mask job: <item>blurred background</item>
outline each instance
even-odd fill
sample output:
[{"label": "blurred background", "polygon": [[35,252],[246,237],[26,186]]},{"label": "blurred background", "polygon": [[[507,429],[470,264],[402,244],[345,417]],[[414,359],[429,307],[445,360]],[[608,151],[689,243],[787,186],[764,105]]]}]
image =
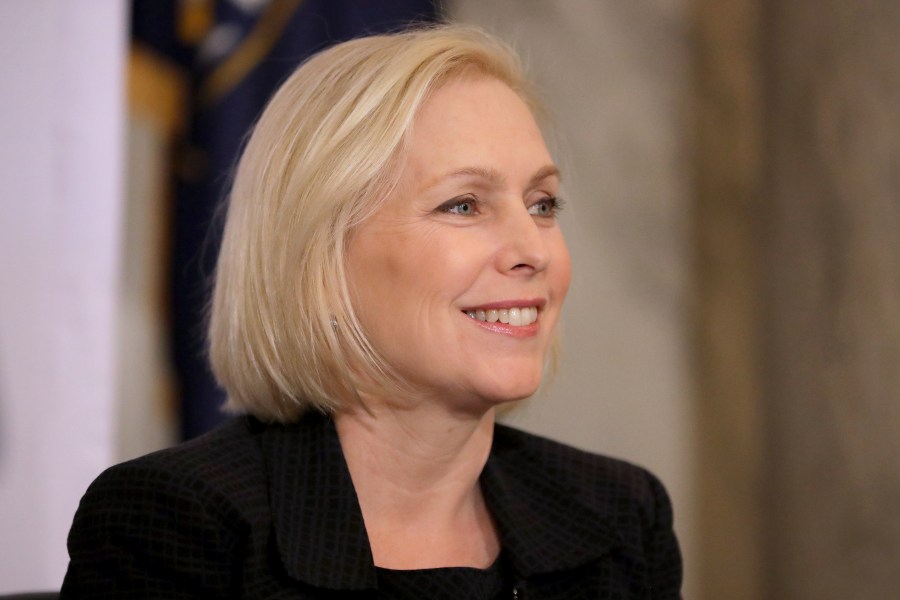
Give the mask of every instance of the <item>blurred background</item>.
[{"label": "blurred background", "polygon": [[900,581],[900,5],[893,0],[390,0],[0,0],[0,570],[0,591],[59,588],[67,563],[65,540],[79,497],[103,467],[199,434],[218,423],[221,398],[204,364],[202,315],[218,241],[217,212],[240,141],[276,85],[310,53],[352,36],[394,29],[406,22],[444,19],[483,26],[514,45],[524,57],[553,118],[551,141],[566,176],[564,226],[574,261],[574,276],[563,327],[564,356],[557,380],[505,419],[522,428],[644,465],[661,477],[673,498],[686,567],[685,597],[703,600],[895,599]]}]

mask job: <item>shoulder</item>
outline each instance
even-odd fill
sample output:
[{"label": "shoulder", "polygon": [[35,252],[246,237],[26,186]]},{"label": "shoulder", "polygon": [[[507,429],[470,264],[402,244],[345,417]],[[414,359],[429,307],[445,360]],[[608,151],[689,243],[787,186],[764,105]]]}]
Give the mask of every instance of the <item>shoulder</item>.
[{"label": "shoulder", "polygon": [[64,597],[188,597],[187,590],[196,591],[191,597],[214,598],[227,595],[234,573],[232,566],[251,531],[265,527],[267,495],[254,423],[247,419],[237,419],[212,433],[185,444],[150,454],[109,468],[93,482],[80,502],[68,539],[70,563],[63,588]]},{"label": "shoulder", "polygon": [[141,489],[154,495],[179,494],[183,496],[200,495],[207,501],[212,497],[219,496],[240,498],[254,483],[262,485],[262,455],[257,438],[263,427],[257,422],[247,418],[237,418],[214,431],[183,444],[149,454],[111,467],[102,473],[88,490],[85,499],[102,492],[113,490],[121,494],[131,488]]},{"label": "shoulder", "polygon": [[253,510],[254,504],[266,501],[266,491],[257,431],[261,426],[255,421],[240,417],[210,433],[174,447],[158,451],[108,468],[91,484],[81,501],[74,520],[72,533],[126,522],[136,526],[143,520],[164,518],[177,528],[181,519],[218,520],[234,524],[243,520],[242,514]]},{"label": "shoulder", "polygon": [[236,419],[210,433],[183,444],[143,456],[108,468],[96,478],[82,498],[69,533],[69,545],[88,549],[95,543],[105,542],[108,536],[134,535],[136,540],[160,540],[162,544],[178,538],[188,543],[191,538],[213,537],[215,542],[226,546],[237,543],[260,505],[266,506],[266,493],[261,454],[254,433],[254,423],[247,419]]}]

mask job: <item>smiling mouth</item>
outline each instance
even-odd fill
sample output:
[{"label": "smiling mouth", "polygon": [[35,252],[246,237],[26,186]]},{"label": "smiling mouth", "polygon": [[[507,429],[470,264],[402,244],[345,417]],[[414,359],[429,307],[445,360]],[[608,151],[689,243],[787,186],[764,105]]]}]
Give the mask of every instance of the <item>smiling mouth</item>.
[{"label": "smiling mouth", "polygon": [[528,307],[524,307],[493,309],[480,309],[464,311],[466,315],[475,320],[487,323],[498,323],[507,324],[514,327],[522,327],[530,325],[537,320],[538,312],[537,306],[532,306]]}]

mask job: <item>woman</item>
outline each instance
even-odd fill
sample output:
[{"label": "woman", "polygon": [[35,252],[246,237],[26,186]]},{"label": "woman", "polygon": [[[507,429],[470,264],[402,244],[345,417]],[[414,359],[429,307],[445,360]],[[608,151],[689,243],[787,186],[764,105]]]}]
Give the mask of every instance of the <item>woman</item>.
[{"label": "woman", "polygon": [[533,116],[534,102],[516,58],[505,46],[481,32],[447,26],[344,42],[314,57],[286,80],[257,123],[236,171],[219,262],[210,327],[211,360],[216,376],[228,392],[230,408],[246,415],[202,439],[111,468],[91,486],[80,505],[69,539],[71,559],[62,597],[117,598],[678,598],[682,570],[667,495],[654,477],[636,467],[493,424],[496,407],[534,394],[540,382],[570,278],[569,256],[557,222],[559,175]]}]

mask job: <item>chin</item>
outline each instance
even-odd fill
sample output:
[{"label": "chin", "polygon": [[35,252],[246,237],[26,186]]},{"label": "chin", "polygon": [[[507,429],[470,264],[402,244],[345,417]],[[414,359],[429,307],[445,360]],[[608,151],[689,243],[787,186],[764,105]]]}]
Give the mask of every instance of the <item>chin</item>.
[{"label": "chin", "polygon": [[497,382],[480,390],[480,395],[493,405],[498,405],[514,402],[528,398],[536,393],[541,383],[541,377],[538,375],[529,377],[526,379],[519,379],[514,382],[509,381]]}]

